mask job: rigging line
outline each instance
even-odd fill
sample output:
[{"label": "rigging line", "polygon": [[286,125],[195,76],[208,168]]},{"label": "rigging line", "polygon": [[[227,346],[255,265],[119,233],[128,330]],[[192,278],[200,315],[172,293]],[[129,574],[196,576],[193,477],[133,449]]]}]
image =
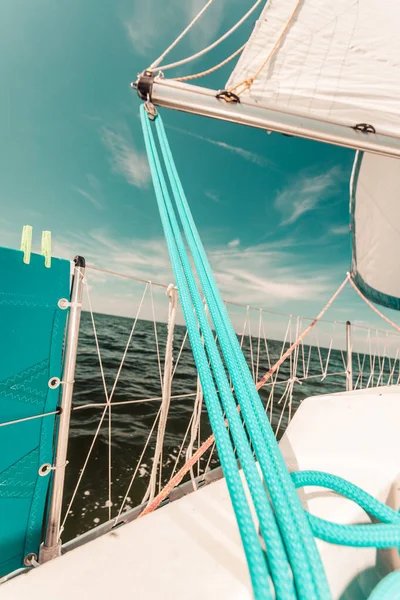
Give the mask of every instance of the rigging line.
[{"label": "rigging line", "polygon": [[134,481],[143,459],[144,455],[149,443],[157,422],[159,418],[161,411],[161,405],[156,416],[151,429],[149,433],[142,452],[139,458],[134,472],[132,476],[128,487],[125,495],[122,502],[118,513],[114,521],[114,526],[117,524],[122,512]]},{"label": "rigging line", "polygon": [[178,36],[170,45],[151,65],[148,70],[155,70],[162,61],[183,38],[191,29],[206,11],[213,2],[215,0],[208,0],[207,4],[199,11],[188,25]]},{"label": "rigging line", "polygon": [[230,92],[235,91],[236,95],[238,96],[247,89],[251,87],[255,80],[275,53],[282,40],[293,20],[300,5],[302,0],[298,0],[294,8],[285,25],[273,47],[266,58],[258,69],[253,76],[249,77],[241,82],[232,87],[228,91]]},{"label": "rigging line", "polygon": [[[170,405],[173,362],[173,347],[174,331],[176,314],[177,294],[172,283],[167,293],[169,297],[169,309],[167,331],[167,337],[164,364],[164,376],[161,375],[161,364],[160,367],[160,377],[162,388],[162,396],[161,411],[160,415],[155,448],[149,484],[142,502],[153,499],[155,495],[157,482],[157,473],[158,471],[160,484],[162,479],[163,451],[163,447]],[[158,339],[157,341],[157,351],[158,349]],[[154,319],[155,327],[156,323]]]},{"label": "rigging line", "polygon": [[184,81],[188,81],[204,77],[205,76],[211,74],[226,65],[243,51],[245,47],[247,42],[246,42],[233,53],[221,62],[213,67],[198,73],[181,77],[171,78],[172,81],[177,81],[181,82]]},{"label": "rigging line", "polygon": [[344,288],[349,280],[349,274],[347,274],[346,277],[335,293],[319,314],[314,320],[302,333],[299,337],[288,349],[268,372],[264,376],[257,384],[256,389],[259,390],[268,380],[272,375],[281,365],[286,359],[290,355],[306,336],[315,326],[319,320],[319,318],[323,316],[330,307],[336,298],[337,298]]},{"label": "rigging line", "polygon": [[214,42],[200,51],[190,56],[170,64],[158,66],[160,70],[165,71],[169,69],[177,67],[192,61],[202,56],[212,50],[226,39],[240,27],[254,11],[260,4],[263,0],[256,0],[256,1],[246,14],[230,29],[224,34]]},{"label": "rigging line", "polygon": [[31,416],[10,421],[0,423],[0,427],[2,427],[16,424],[24,422],[31,420],[49,416],[59,414],[59,411],[54,411],[46,413],[42,413],[38,415]]},{"label": "rigging line", "polygon": [[100,272],[112,275],[131,280],[143,283],[151,284],[155,286],[161,287],[167,289],[168,285],[167,284],[159,283],[145,279],[140,278],[136,277],[126,274],[118,272],[97,267],[93,265],[86,265],[86,269],[90,269],[94,271]]},{"label": "rigging line", "polygon": [[[140,403],[144,403],[154,401],[162,401],[163,397],[159,396],[160,397],[155,397],[139,399],[129,400],[117,402],[113,402],[113,407],[133,404]],[[90,403],[85,405],[77,406],[73,407],[72,410],[80,410],[89,408],[93,408],[105,406],[108,406],[108,403]],[[192,397],[197,395],[194,391],[193,393],[173,395],[170,399],[179,399]],[[44,415],[50,414],[54,414],[52,413],[47,413]],[[32,418],[31,416],[26,419]]]},{"label": "rigging line", "polygon": [[[103,411],[95,433],[75,487],[70,501],[67,507],[63,521],[60,527],[59,536],[60,536],[63,530],[71,508],[75,498],[85,471],[105,417],[110,405],[119,377],[134,330],[138,319],[149,284],[147,282],[143,292],[143,293],[136,315],[132,329],[125,350],[110,396],[108,396],[107,390],[104,378],[103,381],[105,388],[105,394],[107,403]],[[95,325],[90,297],[89,288],[86,284],[86,289],[88,301],[96,343],[100,364],[101,373],[103,378],[104,374],[102,363],[100,350],[98,342],[97,332]]]},{"label": "rigging line", "polygon": [[163,380],[160,355],[158,338],[157,325],[155,314],[154,303],[152,289],[152,284],[150,281],[150,293],[151,303],[153,322],[154,331],[156,347],[158,366],[160,382],[161,390],[163,386]]},{"label": "rigging line", "polygon": [[[167,289],[169,285],[161,283],[148,280],[132,276],[122,273],[97,267],[87,264],[85,268],[104,273],[139,282],[150,284]],[[288,316],[290,314],[249,305],[228,300],[224,300],[227,304],[240,307],[247,308],[251,310],[261,310],[262,312],[274,315]],[[319,320],[324,323],[329,323],[346,324],[346,321],[333,321],[325,319]],[[389,331],[389,335],[399,335],[400,331],[399,327],[393,325],[392,321],[388,321],[390,325],[394,327],[397,331],[397,333]],[[368,326],[358,324],[354,324],[353,327],[358,329],[369,330]],[[313,321],[314,317],[302,316],[303,320]],[[383,333],[387,333],[387,330],[377,329],[378,332]],[[371,309],[375,310],[373,306],[371,304]]]},{"label": "rigging line", "polygon": [[[397,325],[387,317],[368,300],[357,287],[350,275],[348,272],[348,275],[349,281],[353,288],[357,293],[372,310],[386,322],[397,331],[400,332],[400,327]],[[375,330],[378,331],[380,330]]]},{"label": "rigging line", "polygon": [[[140,514],[138,519],[154,511],[169,495],[174,488],[180,483],[183,478],[210,447],[214,442],[214,436],[212,433],[196,451],[192,456],[170,480],[157,496],[146,507]],[[334,301],[344,288],[348,280],[348,274],[345,279],[336,292],[314,320],[303,332],[300,336],[258,383],[256,387],[259,390],[271,376],[294,350],[317,323],[320,317],[322,317]],[[241,408],[238,405],[238,410]]]}]

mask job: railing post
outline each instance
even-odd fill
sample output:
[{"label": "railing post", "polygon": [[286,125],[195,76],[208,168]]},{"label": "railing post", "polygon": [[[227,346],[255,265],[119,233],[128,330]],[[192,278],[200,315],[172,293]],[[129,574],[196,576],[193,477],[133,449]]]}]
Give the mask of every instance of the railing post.
[{"label": "railing post", "polygon": [[351,328],[351,322],[347,320],[346,325],[346,353],[347,357],[346,376],[346,391],[352,391],[353,387],[353,378],[352,355],[352,351]]},{"label": "railing post", "polygon": [[67,453],[73,392],[80,323],[85,270],[85,260],[79,256],[74,259],[75,264],[72,284],[70,310],[67,336],[62,386],[61,412],[59,420],[57,443],[54,466],[54,475],[52,485],[52,489],[45,540],[41,547],[39,561],[43,563],[61,555],[61,536],[60,528]]}]

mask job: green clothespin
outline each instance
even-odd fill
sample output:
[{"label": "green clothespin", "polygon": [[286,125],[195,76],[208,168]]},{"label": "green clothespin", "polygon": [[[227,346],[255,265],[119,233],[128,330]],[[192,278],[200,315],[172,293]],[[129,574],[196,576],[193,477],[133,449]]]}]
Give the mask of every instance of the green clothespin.
[{"label": "green clothespin", "polygon": [[43,231],[42,234],[41,249],[41,253],[45,258],[45,267],[50,268],[51,266],[51,232],[49,231]]},{"label": "green clothespin", "polygon": [[26,225],[23,228],[21,240],[21,245],[20,250],[24,252],[23,261],[26,264],[30,264],[31,251],[32,245],[32,226]]}]

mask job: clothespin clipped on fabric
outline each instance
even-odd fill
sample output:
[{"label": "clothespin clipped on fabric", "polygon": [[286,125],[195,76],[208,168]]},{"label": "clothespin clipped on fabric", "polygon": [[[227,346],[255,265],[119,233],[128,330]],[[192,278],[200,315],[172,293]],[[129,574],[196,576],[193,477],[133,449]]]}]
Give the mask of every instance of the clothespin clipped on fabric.
[{"label": "clothespin clipped on fabric", "polygon": [[24,252],[23,259],[24,264],[30,264],[31,251],[32,245],[32,226],[26,225],[22,229],[21,245],[20,250]]},{"label": "clothespin clipped on fabric", "polygon": [[49,231],[43,231],[42,233],[41,248],[41,253],[45,258],[45,267],[50,269],[51,265],[51,232]]}]

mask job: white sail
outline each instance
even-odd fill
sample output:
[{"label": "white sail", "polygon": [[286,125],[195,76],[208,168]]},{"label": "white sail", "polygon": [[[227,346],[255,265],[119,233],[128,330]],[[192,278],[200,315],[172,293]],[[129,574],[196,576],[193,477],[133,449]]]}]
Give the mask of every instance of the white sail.
[{"label": "white sail", "polygon": [[352,276],[359,289],[371,300],[381,305],[400,310],[400,169],[400,160],[367,153],[359,153],[355,160],[351,188],[351,208],[353,249]]},{"label": "white sail", "polygon": [[[272,51],[271,56],[249,89],[243,91],[242,98],[250,98],[265,107],[300,116],[305,116],[340,125],[353,126],[363,123],[371,124],[378,133],[400,138],[400,112],[399,108],[400,90],[400,0],[299,0],[270,0],[261,15],[241,57],[226,86],[227,90],[255,75]],[[278,41],[276,51],[272,52]]]}]

